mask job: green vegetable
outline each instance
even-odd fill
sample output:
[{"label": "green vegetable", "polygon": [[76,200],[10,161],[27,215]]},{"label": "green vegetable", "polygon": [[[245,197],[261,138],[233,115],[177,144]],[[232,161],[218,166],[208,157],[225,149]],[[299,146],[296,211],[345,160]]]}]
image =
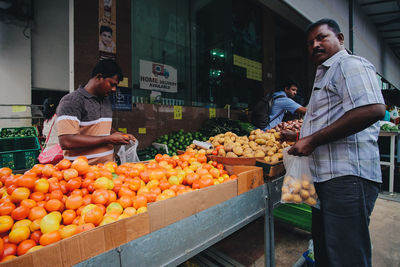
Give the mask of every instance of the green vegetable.
[{"label": "green vegetable", "polygon": [[385,124],[381,126],[381,130],[384,131],[398,131],[399,129],[397,125],[393,126],[392,126],[388,124]]}]

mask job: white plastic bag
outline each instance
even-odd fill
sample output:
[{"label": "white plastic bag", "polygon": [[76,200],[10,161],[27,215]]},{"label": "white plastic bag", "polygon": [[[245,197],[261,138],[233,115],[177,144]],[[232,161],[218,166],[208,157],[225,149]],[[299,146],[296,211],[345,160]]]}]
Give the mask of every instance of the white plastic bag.
[{"label": "white plastic bag", "polygon": [[136,151],[138,146],[138,140],[134,141],[130,140],[130,143],[126,145],[122,145],[117,153],[117,154],[119,157],[122,165],[123,164],[127,162],[136,162],[140,161]]},{"label": "white plastic bag", "polygon": [[312,179],[311,173],[309,167],[308,157],[302,157],[290,155],[287,152],[290,147],[283,149],[283,161],[286,171],[282,188],[281,203],[305,203],[311,206],[315,206],[317,203],[317,196],[315,188]]}]

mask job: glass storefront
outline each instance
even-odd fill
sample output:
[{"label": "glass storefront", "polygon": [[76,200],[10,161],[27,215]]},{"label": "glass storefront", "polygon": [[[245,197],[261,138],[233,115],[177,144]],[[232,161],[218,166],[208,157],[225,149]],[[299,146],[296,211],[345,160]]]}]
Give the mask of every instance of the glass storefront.
[{"label": "glass storefront", "polygon": [[[140,101],[149,101],[151,90],[146,90],[141,87],[141,61],[146,61],[174,68],[177,72],[177,93],[161,92],[159,103],[198,106],[211,106],[222,107],[229,105],[233,108],[247,108],[255,102],[267,91],[263,86],[263,64],[275,64],[275,62],[263,63],[263,56],[265,45],[262,41],[275,42],[275,36],[262,37],[267,33],[263,26],[264,7],[254,1],[244,0],[172,0],[168,1],[156,0],[133,0],[132,5],[132,62],[133,98]],[[295,57],[304,57],[303,48],[295,50],[301,54]],[[294,72],[303,79],[306,74]],[[299,67],[304,70],[304,64]]]}]

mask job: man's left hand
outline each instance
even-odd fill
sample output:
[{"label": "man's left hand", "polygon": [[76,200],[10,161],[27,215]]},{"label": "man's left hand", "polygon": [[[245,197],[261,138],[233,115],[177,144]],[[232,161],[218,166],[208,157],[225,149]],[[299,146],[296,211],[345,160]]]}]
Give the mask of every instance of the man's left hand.
[{"label": "man's left hand", "polygon": [[310,135],[299,140],[288,150],[288,154],[294,155],[297,156],[307,156],[309,155],[315,150],[316,146],[312,141],[312,137]]},{"label": "man's left hand", "polygon": [[129,137],[129,140],[131,140],[135,142],[136,140],[136,138],[131,134],[125,133],[123,134],[125,137]]}]

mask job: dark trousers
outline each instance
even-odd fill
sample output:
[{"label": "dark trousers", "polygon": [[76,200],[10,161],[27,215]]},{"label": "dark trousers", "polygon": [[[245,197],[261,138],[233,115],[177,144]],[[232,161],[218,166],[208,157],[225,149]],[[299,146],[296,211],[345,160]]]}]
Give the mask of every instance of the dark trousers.
[{"label": "dark trousers", "polygon": [[370,216],[374,207],[379,191],[379,184],[356,176],[345,176],[332,179],[325,182],[315,183],[316,191],[321,203],[321,209],[312,208],[312,236],[314,244],[314,254],[317,267],[340,267],[349,266],[353,267],[364,266],[371,266],[371,244],[369,232],[369,226]]}]

